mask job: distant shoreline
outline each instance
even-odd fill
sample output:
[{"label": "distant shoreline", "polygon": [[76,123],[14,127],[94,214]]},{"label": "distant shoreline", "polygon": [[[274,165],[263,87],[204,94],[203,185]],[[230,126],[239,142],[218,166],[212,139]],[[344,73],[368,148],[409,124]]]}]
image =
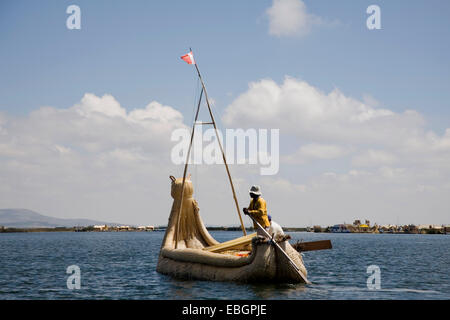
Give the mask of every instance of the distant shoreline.
[{"label": "distant shoreline", "polygon": [[[86,227],[53,227],[55,228],[47,227],[21,228],[15,227],[6,227],[0,228],[0,233],[10,233],[33,232],[153,232],[164,231],[166,230],[166,226],[157,227],[152,230],[144,230],[130,227],[127,229],[118,230],[120,229],[99,230],[91,226]],[[208,231],[240,231],[243,230],[239,227],[206,227]],[[307,228],[283,228],[284,231],[289,232],[296,232],[307,231]],[[246,228],[246,232],[254,232],[253,228]]]},{"label": "distant shoreline", "polygon": [[[105,230],[98,229],[92,226],[84,227],[42,227],[26,228],[6,227],[0,226],[0,233],[23,233],[46,232],[160,232],[166,230],[166,226],[160,226],[150,230],[145,230],[137,228],[131,227],[127,229],[121,229],[113,228]],[[347,233],[358,233],[381,234],[450,234],[450,229],[446,227],[441,229],[424,229],[411,231],[407,230],[392,232],[375,232],[360,230],[355,230],[351,232],[344,232]],[[316,228],[300,227],[283,227],[284,232],[301,232],[324,233],[345,233],[343,232],[334,232],[329,227],[320,229]],[[205,227],[209,231],[241,231],[241,227]],[[246,232],[254,232],[254,228],[246,228]]]}]

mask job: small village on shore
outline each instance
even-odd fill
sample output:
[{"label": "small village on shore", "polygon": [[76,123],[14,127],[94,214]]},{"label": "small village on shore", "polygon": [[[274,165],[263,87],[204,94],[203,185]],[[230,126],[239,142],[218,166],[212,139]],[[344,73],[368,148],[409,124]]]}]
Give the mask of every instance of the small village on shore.
[{"label": "small village on shore", "polygon": [[397,234],[401,233],[406,234],[450,234],[450,225],[436,225],[428,224],[416,225],[412,224],[406,225],[394,225],[390,224],[386,225],[379,225],[377,224],[371,225],[369,220],[365,220],[363,224],[361,220],[356,220],[351,224],[345,224],[347,223],[333,225],[328,227],[315,226],[306,230],[312,232],[346,233],[370,233],[379,234],[386,233]]}]

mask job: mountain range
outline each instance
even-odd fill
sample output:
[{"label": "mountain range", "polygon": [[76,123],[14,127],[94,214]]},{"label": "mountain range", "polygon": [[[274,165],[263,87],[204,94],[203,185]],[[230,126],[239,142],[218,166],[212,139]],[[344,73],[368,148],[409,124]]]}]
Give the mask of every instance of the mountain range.
[{"label": "mountain range", "polygon": [[61,227],[87,226],[96,225],[119,225],[121,224],[87,219],[65,219],[47,216],[38,213],[27,209],[0,209],[0,226],[20,228],[31,228],[44,227],[48,228]]}]

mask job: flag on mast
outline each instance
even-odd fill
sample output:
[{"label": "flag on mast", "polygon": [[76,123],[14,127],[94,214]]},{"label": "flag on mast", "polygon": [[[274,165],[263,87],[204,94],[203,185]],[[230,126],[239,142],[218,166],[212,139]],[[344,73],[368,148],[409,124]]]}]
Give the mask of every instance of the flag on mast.
[{"label": "flag on mast", "polygon": [[189,64],[195,64],[195,62],[192,51],[190,51],[190,52],[182,56],[181,59],[183,60]]}]

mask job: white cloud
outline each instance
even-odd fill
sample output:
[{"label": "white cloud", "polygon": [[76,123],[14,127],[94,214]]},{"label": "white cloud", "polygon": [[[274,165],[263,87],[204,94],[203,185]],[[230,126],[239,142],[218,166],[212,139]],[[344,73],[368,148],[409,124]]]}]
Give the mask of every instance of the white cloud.
[{"label": "white cloud", "polygon": [[[280,128],[280,138],[287,145],[284,150],[296,150],[291,154],[282,153],[282,163],[291,165],[280,168],[281,175],[272,178],[282,180],[260,183],[264,187],[274,187],[280,191],[270,195],[286,202],[297,198],[309,215],[316,217],[316,222],[328,223],[336,211],[336,217],[343,217],[349,221],[353,218],[368,218],[391,223],[397,222],[388,219],[398,215],[404,223],[432,220],[438,223],[445,222],[447,212],[450,208],[450,202],[446,194],[450,188],[450,128],[441,136],[426,128],[425,117],[413,110],[395,112],[386,108],[378,108],[379,103],[372,96],[366,95],[363,101],[347,96],[338,89],[326,93],[301,80],[288,77],[279,85],[270,78],[250,83],[248,90],[237,97],[226,109],[222,120],[229,127],[258,128]],[[284,204],[277,204],[276,209],[288,221],[288,215],[282,210],[289,210]],[[302,195],[295,186],[301,187],[305,191]],[[290,183],[290,188],[283,187]],[[315,160],[328,160],[319,162]]]},{"label": "white cloud", "polygon": [[347,149],[341,146],[337,145],[331,145],[314,143],[310,143],[302,146],[293,154],[288,155],[283,157],[283,161],[286,163],[295,164],[301,164],[306,163],[313,160],[319,159],[324,160],[328,160],[340,158],[348,153]]},{"label": "white cloud", "polygon": [[313,25],[321,24],[322,20],[318,17],[307,12],[306,6],[302,0],[273,0],[272,6],[266,11],[269,19],[269,34],[280,37],[282,36],[305,35],[309,33]]},{"label": "white cloud", "polygon": [[439,137],[433,133],[430,132],[428,136],[428,140],[430,140],[431,147],[433,150],[440,151],[449,152],[450,150],[450,128],[447,128],[444,133],[443,137]]},{"label": "white cloud", "polygon": [[372,96],[373,95],[367,94],[363,94],[363,102],[367,105],[374,107],[378,107],[380,104],[381,103]]},{"label": "white cloud", "polygon": [[57,145],[54,146],[54,147],[56,151],[57,151],[62,155],[69,154],[71,151],[71,149],[63,146]]},{"label": "white cloud", "polygon": [[6,134],[6,129],[2,126],[4,126],[6,122],[6,118],[5,115],[3,115],[0,111],[0,135],[5,134]]},{"label": "white cloud", "polygon": [[385,165],[392,165],[398,162],[398,158],[394,155],[385,151],[379,150],[374,150],[370,149],[363,153],[356,156],[352,159],[352,165],[360,167],[379,167]]},{"label": "white cloud", "polygon": [[402,113],[396,113],[390,110],[374,108],[356,99],[344,95],[338,88],[327,94],[303,81],[287,77],[280,86],[270,78],[251,83],[248,90],[235,99],[226,109],[223,119],[226,125],[250,127],[282,128],[281,134],[289,134],[306,139],[327,144],[338,142],[343,143],[377,143],[395,145],[404,144],[405,140],[423,136],[424,119],[417,112],[409,110]]},{"label": "white cloud", "polygon": [[393,178],[400,177],[407,172],[405,168],[394,168],[386,166],[384,166],[379,169],[379,173],[380,173],[382,177],[387,178]]},{"label": "white cloud", "polygon": [[172,122],[179,123],[182,121],[182,117],[181,113],[174,109],[168,106],[164,106],[156,101],[152,101],[151,103],[147,105],[145,109],[137,109],[132,111],[129,115],[129,119],[137,123],[142,123],[146,121],[157,121],[166,124]]},{"label": "white cloud", "polygon": [[178,173],[178,168],[170,163],[170,134],[174,128],[184,127],[182,114],[175,109],[153,101],[144,108],[127,112],[113,96],[105,95],[101,97],[88,93],[79,102],[69,109],[59,109],[51,107],[42,107],[26,116],[12,117],[3,114],[0,118],[0,180],[5,183],[0,194],[0,207],[24,207],[60,217],[82,217],[115,222],[134,223],[165,223],[170,209],[169,175]]},{"label": "white cloud", "polygon": [[118,116],[117,117],[126,118],[126,110],[120,106],[113,96],[106,94],[102,97],[99,97],[95,95],[90,93],[86,93],[83,97],[80,103],[75,105],[73,108],[76,112],[83,116],[88,117],[93,115],[96,113],[107,116],[112,117]]},{"label": "white cloud", "polygon": [[353,170],[344,173],[328,172],[312,177],[306,181],[293,181],[282,178],[268,178],[261,181],[263,195],[268,203],[268,209],[274,220],[287,226],[292,225],[320,225],[325,226],[336,223],[350,223],[356,219],[369,219],[372,223],[376,222],[380,224],[395,223],[399,222],[405,224],[413,223],[417,225],[423,223],[433,223],[442,224],[448,221],[447,213],[450,206],[450,202],[447,195],[450,190],[450,185],[437,184],[426,185],[417,183],[417,172],[411,171],[401,168],[383,167],[372,172]]}]

